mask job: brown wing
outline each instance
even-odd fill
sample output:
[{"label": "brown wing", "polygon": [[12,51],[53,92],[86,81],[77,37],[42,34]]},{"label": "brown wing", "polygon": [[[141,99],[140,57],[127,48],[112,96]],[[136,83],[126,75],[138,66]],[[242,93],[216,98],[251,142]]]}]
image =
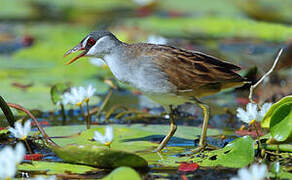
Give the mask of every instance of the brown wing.
[{"label": "brown wing", "polygon": [[156,55],[153,59],[164,71],[167,74],[169,81],[176,85],[178,93],[188,94],[190,95],[195,94],[199,97],[208,95],[216,93],[222,89],[227,88],[238,86],[244,84],[244,80],[241,76],[233,71],[241,69],[237,66],[228,62],[222,61],[214,57],[204,54],[200,52],[184,50],[168,46],[160,45],[152,45],[149,52]]}]

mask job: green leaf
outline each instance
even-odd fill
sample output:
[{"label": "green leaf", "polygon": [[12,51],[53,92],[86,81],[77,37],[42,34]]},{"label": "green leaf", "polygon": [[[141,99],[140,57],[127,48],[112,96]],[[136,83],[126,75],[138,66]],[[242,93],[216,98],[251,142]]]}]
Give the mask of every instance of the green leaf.
[{"label": "green leaf", "polygon": [[[158,143],[151,142],[156,138],[161,138],[166,135],[169,129],[169,125],[150,125],[146,126],[135,124],[137,125],[126,126],[128,125],[111,125],[114,130],[114,139],[111,145],[111,150],[115,150],[117,151],[121,150],[126,151],[129,153],[134,153],[147,160],[149,165],[160,165],[165,166],[178,167],[176,161],[182,161],[183,158],[175,156],[179,153],[185,152],[185,148],[193,148],[191,144],[189,147],[170,146],[166,147],[161,154],[155,153],[153,151],[158,145]],[[97,147],[101,145],[98,142],[92,141],[93,135],[96,130],[102,133],[104,132],[104,126],[99,125],[97,126],[92,126],[92,129],[86,131],[86,127],[82,125],[77,126],[63,126],[49,127],[45,129],[49,136],[65,136],[74,135],[69,137],[53,139],[59,146],[64,146],[72,144],[90,146],[95,146]],[[180,141],[192,141],[197,138],[200,133],[201,129],[196,127],[178,126],[177,131],[171,141],[179,140]],[[213,129],[208,129],[208,135],[218,135],[220,131]],[[79,134],[80,131],[84,131],[83,132]]]},{"label": "green leaf", "polygon": [[270,128],[271,134],[274,139],[279,142],[282,142],[287,140],[292,137],[292,100],[291,102],[287,102],[281,105],[273,112],[270,122]]},{"label": "green leaf", "polygon": [[64,83],[58,83],[53,86],[52,87],[50,91],[51,97],[51,101],[52,99],[53,104],[55,104],[62,99],[61,98],[61,97],[65,91],[69,88],[69,85],[68,85]]},{"label": "green leaf", "polygon": [[286,103],[292,103],[292,96],[287,96],[283,98],[276,103],[274,103],[263,118],[263,120],[261,122],[261,127],[265,128],[269,128],[270,126],[270,124],[271,118],[275,110],[283,104]]},{"label": "green leaf", "polygon": [[109,175],[102,179],[103,180],[130,180],[128,179],[135,180],[142,180],[140,176],[134,169],[127,167],[120,167],[112,171]]},{"label": "green leaf", "polygon": [[50,162],[38,161],[34,161],[33,164],[23,163],[18,165],[17,168],[20,171],[44,171],[48,174],[56,174],[65,173],[67,174],[68,172],[73,173],[79,174],[84,173],[91,171],[98,171],[98,169],[96,168],[84,165],[71,164],[65,163]]},{"label": "green leaf", "polygon": [[204,153],[199,157],[195,156],[192,160],[192,161],[197,163],[201,166],[220,166],[236,168],[241,168],[246,166],[254,161],[254,142],[252,138],[248,136],[244,136],[233,141],[222,149],[216,150],[209,152]]},{"label": "green leaf", "polygon": [[125,152],[126,151],[112,150],[104,146],[90,145],[79,145],[74,144],[70,145],[67,145],[63,147],[51,147],[54,152],[61,158],[66,162],[89,165],[101,168],[111,169],[123,166],[127,166],[135,168],[146,168],[148,165],[147,161],[141,157],[133,153]]}]

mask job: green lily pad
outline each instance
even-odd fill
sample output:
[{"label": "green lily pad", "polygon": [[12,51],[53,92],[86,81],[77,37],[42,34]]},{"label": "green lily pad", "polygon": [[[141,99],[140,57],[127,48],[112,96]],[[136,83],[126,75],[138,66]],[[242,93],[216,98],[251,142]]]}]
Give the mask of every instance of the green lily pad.
[{"label": "green lily pad", "polygon": [[[154,153],[153,151],[158,145],[158,143],[154,143],[152,139],[158,138],[162,138],[168,133],[169,126],[165,125],[150,125],[146,126],[140,125],[133,125],[129,126],[123,125],[111,125],[114,130],[114,139],[111,145],[111,151],[125,151],[129,153],[134,153],[138,155],[147,160],[149,165],[153,165],[170,166],[175,167],[178,165],[175,161],[183,161],[183,158],[178,157],[174,158],[174,155],[184,152],[186,148],[195,148],[191,145],[188,147],[169,146],[164,149],[162,153]],[[97,142],[93,141],[94,131],[104,132],[104,126],[91,126],[94,128],[86,131],[86,127],[82,125],[79,126],[69,126],[71,127],[65,126],[49,127],[45,129],[49,136],[53,135],[56,136],[62,136],[74,135],[69,137],[53,139],[57,144],[64,147],[67,145],[69,148],[71,143],[72,144],[87,146],[92,147],[98,147],[102,148],[106,150],[106,148]],[[175,135],[172,139],[176,140],[185,141],[187,140],[192,141],[198,138],[197,135],[199,135],[201,129],[196,127],[179,126],[177,131]],[[220,134],[220,131],[213,129],[208,129],[208,135],[216,135]],[[83,130],[85,132],[78,133]]]},{"label": "green lily pad", "polygon": [[[285,42],[292,34],[292,27],[283,25],[272,23],[259,22],[247,19],[230,18],[222,17],[201,17],[195,18],[191,17],[173,18],[163,18],[153,16],[146,18],[144,18],[142,22],[141,19],[137,18],[130,19],[125,23],[129,26],[136,26],[164,36],[169,37],[198,38],[206,38],[210,39],[217,38],[221,38],[258,39],[268,41]],[[281,32],[283,33],[276,33]]]},{"label": "green lily pad", "polygon": [[147,161],[141,157],[133,153],[126,152],[124,151],[112,150],[108,148],[103,146],[89,145],[77,145],[71,144],[73,145],[67,145],[63,147],[52,147],[53,151],[61,158],[66,162],[89,165],[102,168],[106,168],[111,169],[123,166],[126,166],[136,168],[146,168],[148,165]]},{"label": "green lily pad", "polygon": [[203,156],[199,157],[193,157],[192,161],[197,163],[201,166],[220,166],[236,168],[241,168],[246,166],[254,161],[254,142],[252,138],[248,136],[244,136],[235,140],[229,144],[224,147],[223,149],[216,150],[209,152],[203,153]]},{"label": "green lily pad", "polygon": [[270,126],[270,124],[271,118],[275,110],[278,108],[283,104],[288,103],[292,103],[292,96],[287,96],[283,98],[276,103],[275,103],[271,106],[269,110],[263,118],[263,120],[261,122],[261,127],[265,128],[269,128]]},{"label": "green lily pad", "polygon": [[91,171],[98,171],[99,169],[92,167],[84,165],[71,164],[65,163],[50,162],[38,161],[34,161],[33,164],[26,163],[20,164],[16,168],[20,171],[43,171],[47,173],[45,174],[56,174],[65,173],[82,174]]},{"label": "green lily pad", "polygon": [[291,102],[287,102],[281,105],[276,109],[272,115],[270,122],[270,128],[271,134],[274,139],[279,142],[282,142],[287,140],[292,137],[292,100]]},{"label": "green lily pad", "polygon": [[127,167],[120,167],[112,171],[109,175],[102,179],[105,180],[129,180],[127,179],[136,180],[142,180],[140,176],[134,169]]}]

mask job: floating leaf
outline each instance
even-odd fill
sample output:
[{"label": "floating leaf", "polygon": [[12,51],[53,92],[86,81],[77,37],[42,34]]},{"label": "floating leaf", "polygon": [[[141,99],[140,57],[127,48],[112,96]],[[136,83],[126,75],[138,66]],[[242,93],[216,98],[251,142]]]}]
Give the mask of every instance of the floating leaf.
[{"label": "floating leaf", "polygon": [[287,102],[282,104],[273,112],[270,122],[270,129],[272,137],[272,139],[273,137],[276,141],[281,142],[285,141],[292,137],[292,100],[291,102]]},{"label": "floating leaf", "polygon": [[[155,153],[153,151],[158,145],[158,144],[163,138],[167,133],[169,129],[169,125],[150,125],[146,126],[135,124],[137,125],[126,126],[128,125],[111,125],[114,130],[114,139],[111,145],[111,150],[121,150],[126,151],[130,153],[134,153],[147,160],[149,165],[161,165],[166,166],[177,167],[178,165],[177,161],[183,161],[181,157],[177,157],[173,156],[179,153],[184,152],[186,148],[190,148],[194,147],[194,139],[197,139],[201,129],[196,127],[179,126],[177,132],[175,133],[175,137],[171,138],[170,142],[168,144],[169,146],[165,148],[161,154]],[[103,133],[105,127],[100,125],[91,127],[93,128],[87,131],[85,126],[80,125],[78,126],[70,126],[70,128],[67,126],[63,126],[49,127],[45,128],[47,133],[52,136],[68,136],[65,138],[58,138],[54,140],[57,144],[64,147],[71,144],[82,145],[86,145],[99,146],[100,144],[92,140],[94,133],[96,130]],[[213,129],[208,129],[208,135],[218,135],[220,131]],[[84,131],[78,135],[77,133],[81,131]],[[107,147],[101,146],[105,149]]]},{"label": "floating leaf", "polygon": [[123,166],[126,166],[136,168],[144,168],[148,166],[148,164],[146,160],[136,154],[123,151],[113,150],[103,146],[89,145],[79,145],[74,144],[70,145],[67,145],[63,147],[52,147],[53,151],[61,158],[66,162],[89,165],[101,168],[106,168],[111,169]]},{"label": "floating leaf", "polygon": [[270,126],[270,124],[271,118],[275,110],[283,104],[288,103],[292,103],[292,96],[287,96],[283,98],[276,103],[273,104],[263,118],[263,120],[261,122],[261,126],[264,128],[269,128]]},{"label": "floating leaf", "polygon": [[254,161],[254,142],[252,138],[248,136],[244,136],[233,141],[222,149],[216,150],[209,152],[207,152],[193,158],[192,161],[197,163],[201,166],[222,166],[226,167],[239,168],[247,166],[249,164]]},{"label": "floating leaf", "polygon": [[129,167],[120,167],[112,171],[109,175],[102,179],[105,180],[129,180],[127,179],[136,180],[142,180],[139,174],[133,169]]},{"label": "floating leaf", "polygon": [[71,164],[65,163],[50,162],[38,161],[34,161],[33,164],[23,163],[18,165],[17,169],[21,171],[44,171],[48,174],[52,174],[67,173],[79,173],[77,174],[85,173],[91,171],[98,171],[99,169],[84,165]]},{"label": "floating leaf", "polygon": [[[292,27],[279,24],[274,24],[262,22],[259,22],[247,19],[228,18],[220,17],[207,17],[195,18],[189,17],[167,18],[163,18],[155,16],[149,16],[142,21],[138,18],[134,18],[127,20],[126,25],[133,26],[148,30],[162,35],[168,37],[182,37],[186,38],[190,37],[203,38],[237,38],[242,39],[246,38],[255,39],[259,39],[267,41],[284,41],[292,35]],[[284,34],[277,34],[280,30]],[[240,29],[244,29],[244,31],[240,31]]]}]

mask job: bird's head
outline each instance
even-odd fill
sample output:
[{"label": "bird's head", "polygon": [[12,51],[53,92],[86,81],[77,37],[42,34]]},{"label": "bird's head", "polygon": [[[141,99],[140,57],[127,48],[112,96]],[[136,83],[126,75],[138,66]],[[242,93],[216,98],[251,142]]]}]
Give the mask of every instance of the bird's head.
[{"label": "bird's head", "polygon": [[70,54],[78,51],[82,51],[79,55],[67,62],[67,64],[71,64],[72,63],[78,59],[84,56],[89,56],[102,57],[105,55],[110,53],[113,48],[117,46],[120,42],[111,32],[107,31],[94,31],[96,32],[92,32],[85,37],[81,42],[71,49],[67,51],[64,57]]}]

